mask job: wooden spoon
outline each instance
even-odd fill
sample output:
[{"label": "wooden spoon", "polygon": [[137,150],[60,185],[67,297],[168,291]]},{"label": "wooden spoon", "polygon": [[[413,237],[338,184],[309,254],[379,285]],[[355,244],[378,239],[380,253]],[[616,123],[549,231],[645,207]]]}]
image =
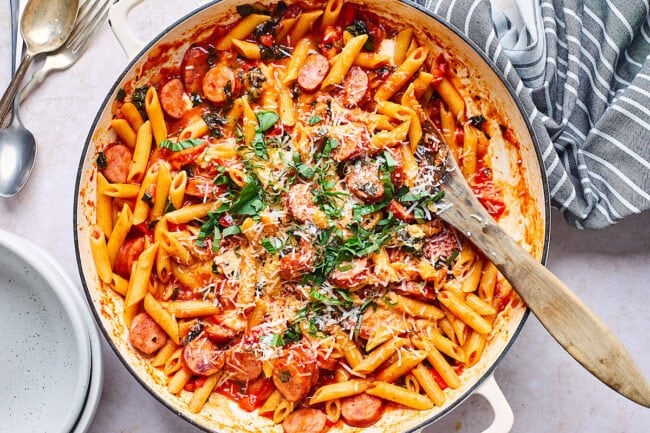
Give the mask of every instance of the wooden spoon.
[{"label": "wooden spoon", "polygon": [[[433,169],[437,174],[438,188],[445,192],[444,199],[437,203],[437,216],[457,229],[492,261],[510,283],[547,330],[566,351],[595,376],[618,393],[646,407],[650,407],[650,387],[632,358],[623,345],[601,320],[593,314],[575,294],[547,269],[532,257],[501,228],[482,206],[469,187],[452,153],[447,150],[440,132],[429,118],[423,122],[424,137],[438,152],[435,156],[437,161],[428,161],[430,167],[446,159],[446,170]],[[417,159],[427,158],[426,152],[416,154]],[[431,184],[431,177],[427,176],[425,180]]]}]

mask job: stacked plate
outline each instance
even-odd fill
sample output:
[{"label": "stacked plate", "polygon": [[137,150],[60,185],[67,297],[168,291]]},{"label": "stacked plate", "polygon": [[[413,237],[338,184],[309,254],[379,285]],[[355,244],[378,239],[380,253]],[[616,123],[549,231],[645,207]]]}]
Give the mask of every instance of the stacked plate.
[{"label": "stacked plate", "polygon": [[66,276],[61,267],[52,257],[27,240],[0,230],[0,361],[3,365],[0,369],[0,432],[82,433],[87,431],[98,404],[103,382],[103,368],[100,339],[89,309],[78,287]]}]

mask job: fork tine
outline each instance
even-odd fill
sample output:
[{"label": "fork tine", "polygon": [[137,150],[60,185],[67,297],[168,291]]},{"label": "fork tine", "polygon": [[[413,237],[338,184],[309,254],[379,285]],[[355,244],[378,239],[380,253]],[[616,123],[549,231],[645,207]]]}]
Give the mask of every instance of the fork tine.
[{"label": "fork tine", "polygon": [[88,19],[92,19],[96,13],[95,8],[104,0],[87,0],[81,7],[78,13],[78,16],[74,28],[72,32],[68,37],[66,41],[66,46],[71,46],[75,41],[77,37],[89,24]]},{"label": "fork tine", "polygon": [[71,48],[74,53],[84,50],[91,37],[97,30],[106,19],[110,8],[110,1],[106,1],[104,5],[97,13],[89,24],[80,35],[78,39]]}]

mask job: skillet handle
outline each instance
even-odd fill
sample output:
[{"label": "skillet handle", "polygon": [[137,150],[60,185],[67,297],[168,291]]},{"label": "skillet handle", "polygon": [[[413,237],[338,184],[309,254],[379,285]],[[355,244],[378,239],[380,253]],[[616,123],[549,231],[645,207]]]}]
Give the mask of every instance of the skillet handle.
[{"label": "skillet handle", "polygon": [[[137,38],[129,28],[127,21],[128,16],[131,10],[145,0],[118,0],[110,7],[109,14],[109,22],[113,33],[125,52],[130,61],[134,59],[144,47],[147,43]],[[202,5],[210,2],[213,0],[199,0],[197,4]]]},{"label": "skillet handle", "polygon": [[484,397],[488,402],[492,408],[494,413],[494,418],[492,423],[482,433],[509,433],[513,427],[514,421],[514,414],[506,398],[497,383],[493,374],[490,374],[480,386],[476,389],[475,393]]},{"label": "skillet handle", "polygon": [[127,18],[131,10],[144,0],[118,0],[110,7],[109,14],[109,22],[113,33],[125,52],[130,61],[135,58],[145,45],[145,43],[137,38],[128,27]]},{"label": "skillet handle", "polygon": [[[493,374],[490,374],[478,388],[473,392],[484,397],[488,402],[492,408],[494,413],[494,418],[492,422],[482,433],[509,433],[513,427],[514,421],[514,414],[502,391],[496,381]],[[412,433],[423,433],[426,428],[418,430]]]}]

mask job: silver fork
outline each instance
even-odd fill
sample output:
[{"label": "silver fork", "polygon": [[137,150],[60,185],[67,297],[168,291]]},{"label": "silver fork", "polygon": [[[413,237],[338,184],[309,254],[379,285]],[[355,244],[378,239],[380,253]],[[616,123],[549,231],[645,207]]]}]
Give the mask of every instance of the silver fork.
[{"label": "silver fork", "polygon": [[77,61],[83,53],[86,47],[88,42],[107,17],[111,4],[111,0],[87,0],[80,8],[75,26],[72,32],[62,47],[46,56],[45,60],[40,69],[33,74],[29,81],[23,88],[20,95],[20,99],[22,102],[33,89],[39,86],[50,72],[67,69]]}]

